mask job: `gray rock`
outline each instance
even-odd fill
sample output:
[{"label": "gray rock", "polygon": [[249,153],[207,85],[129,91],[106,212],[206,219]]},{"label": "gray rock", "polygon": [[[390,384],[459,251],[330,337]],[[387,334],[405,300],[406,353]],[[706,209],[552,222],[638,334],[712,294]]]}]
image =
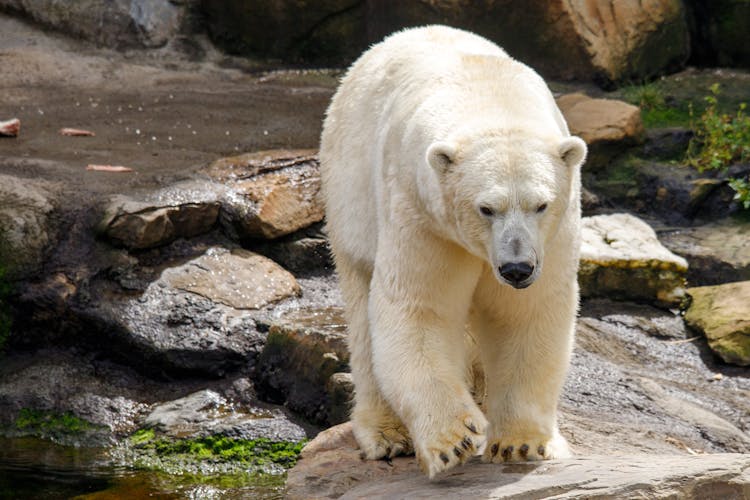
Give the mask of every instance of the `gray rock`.
[{"label": "gray rock", "polygon": [[581,260],[578,276],[582,297],[608,297],[647,301],[667,306],[679,305],[684,296],[685,279],[687,271],[687,263],[683,258],[673,254],[660,244],[653,229],[647,224],[636,217],[626,214],[613,214],[582,218],[582,233]]},{"label": "gray rock", "polygon": [[30,277],[39,270],[57,236],[53,216],[55,204],[54,184],[34,179],[26,179],[4,175],[0,175],[0,266],[6,271],[6,279],[15,280]]},{"label": "gray rock", "polygon": [[688,279],[691,286],[710,285],[739,281],[750,280],[750,246],[748,242],[750,238],[750,224],[728,219],[723,221],[690,228],[682,228],[663,232],[660,236],[662,243],[673,252],[685,258],[689,262]]},{"label": "gray rock", "polygon": [[[346,344],[346,328],[340,308],[294,310],[271,322],[266,344],[259,359],[256,386],[260,397],[278,403],[285,403],[289,408],[302,414],[316,423],[328,423],[332,410],[332,401],[327,386],[332,375],[348,368],[348,350]],[[337,418],[340,418],[340,410],[336,410]]]},{"label": "gray rock", "polygon": [[185,8],[167,0],[89,0],[70,2],[58,2],[54,0],[0,0],[0,9],[9,10],[20,14],[52,29],[89,40],[99,45],[115,48],[144,47],[148,48],[161,47],[179,33],[187,13]]},{"label": "gray rock", "polygon": [[144,425],[172,438],[181,439],[220,435],[249,440],[263,438],[275,441],[299,442],[307,437],[304,429],[293,423],[277,409],[271,410],[254,407],[234,405],[223,396],[214,391],[206,389],[176,400],[157,405],[145,419]]},{"label": "gray rock", "polygon": [[257,330],[255,317],[246,312],[299,293],[299,286],[291,275],[268,259],[244,250],[231,251],[221,248],[211,248],[203,255],[180,266],[166,269],[160,278],[150,284],[140,297],[115,300],[100,312],[112,324],[116,340],[142,368],[148,370],[150,365],[158,366],[158,370],[175,371],[196,371],[213,375],[220,375],[243,366],[252,367],[258,354],[265,343],[266,334]]}]

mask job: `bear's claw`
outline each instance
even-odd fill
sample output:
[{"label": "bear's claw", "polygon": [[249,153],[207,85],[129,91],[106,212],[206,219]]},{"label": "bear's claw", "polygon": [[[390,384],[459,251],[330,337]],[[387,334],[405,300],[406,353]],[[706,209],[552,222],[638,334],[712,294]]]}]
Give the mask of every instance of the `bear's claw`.
[{"label": "bear's claw", "polygon": [[[495,440],[486,449],[483,456],[483,462],[497,463],[519,461],[529,461],[559,458],[565,458],[571,456],[567,443],[560,435],[551,438],[540,436],[529,436],[519,439],[514,439],[511,437]],[[528,443],[540,443],[533,447]]]}]

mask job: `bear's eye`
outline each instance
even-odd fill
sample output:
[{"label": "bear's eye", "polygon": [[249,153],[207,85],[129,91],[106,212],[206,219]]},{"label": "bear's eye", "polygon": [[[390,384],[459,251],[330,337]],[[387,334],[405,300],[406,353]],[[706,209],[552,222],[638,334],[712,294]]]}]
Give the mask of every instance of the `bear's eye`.
[{"label": "bear's eye", "polygon": [[490,208],[486,206],[480,206],[479,209],[480,213],[485,216],[492,216],[494,213],[494,211]]},{"label": "bear's eye", "polygon": [[536,211],[537,213],[541,213],[545,211],[547,208],[547,203],[544,203],[538,206]]}]

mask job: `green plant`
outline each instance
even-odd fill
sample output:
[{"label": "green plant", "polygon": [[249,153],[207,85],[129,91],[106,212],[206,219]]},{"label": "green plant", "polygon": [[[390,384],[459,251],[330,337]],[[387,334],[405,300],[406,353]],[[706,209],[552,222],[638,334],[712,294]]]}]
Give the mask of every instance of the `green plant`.
[{"label": "green plant", "polygon": [[[707,105],[700,117],[695,119],[691,109],[691,126],[694,136],[689,145],[686,159],[689,164],[695,167],[700,171],[710,170],[725,171],[730,165],[740,162],[750,161],[750,117],[746,113],[746,103],[741,103],[734,114],[722,113],[718,109],[720,89],[718,83],[710,86],[710,94],[704,98]],[[746,209],[750,209],[750,179],[729,177],[729,184],[735,192],[735,199]]]}]

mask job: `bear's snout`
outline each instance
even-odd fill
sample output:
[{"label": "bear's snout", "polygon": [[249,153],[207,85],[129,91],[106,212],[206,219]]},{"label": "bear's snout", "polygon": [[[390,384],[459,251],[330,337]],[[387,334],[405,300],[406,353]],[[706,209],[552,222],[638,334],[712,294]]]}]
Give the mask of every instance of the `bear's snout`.
[{"label": "bear's snout", "polygon": [[502,265],[499,269],[500,276],[513,287],[519,289],[525,288],[531,284],[531,281],[528,281],[534,270],[534,266],[526,262],[510,262]]}]

